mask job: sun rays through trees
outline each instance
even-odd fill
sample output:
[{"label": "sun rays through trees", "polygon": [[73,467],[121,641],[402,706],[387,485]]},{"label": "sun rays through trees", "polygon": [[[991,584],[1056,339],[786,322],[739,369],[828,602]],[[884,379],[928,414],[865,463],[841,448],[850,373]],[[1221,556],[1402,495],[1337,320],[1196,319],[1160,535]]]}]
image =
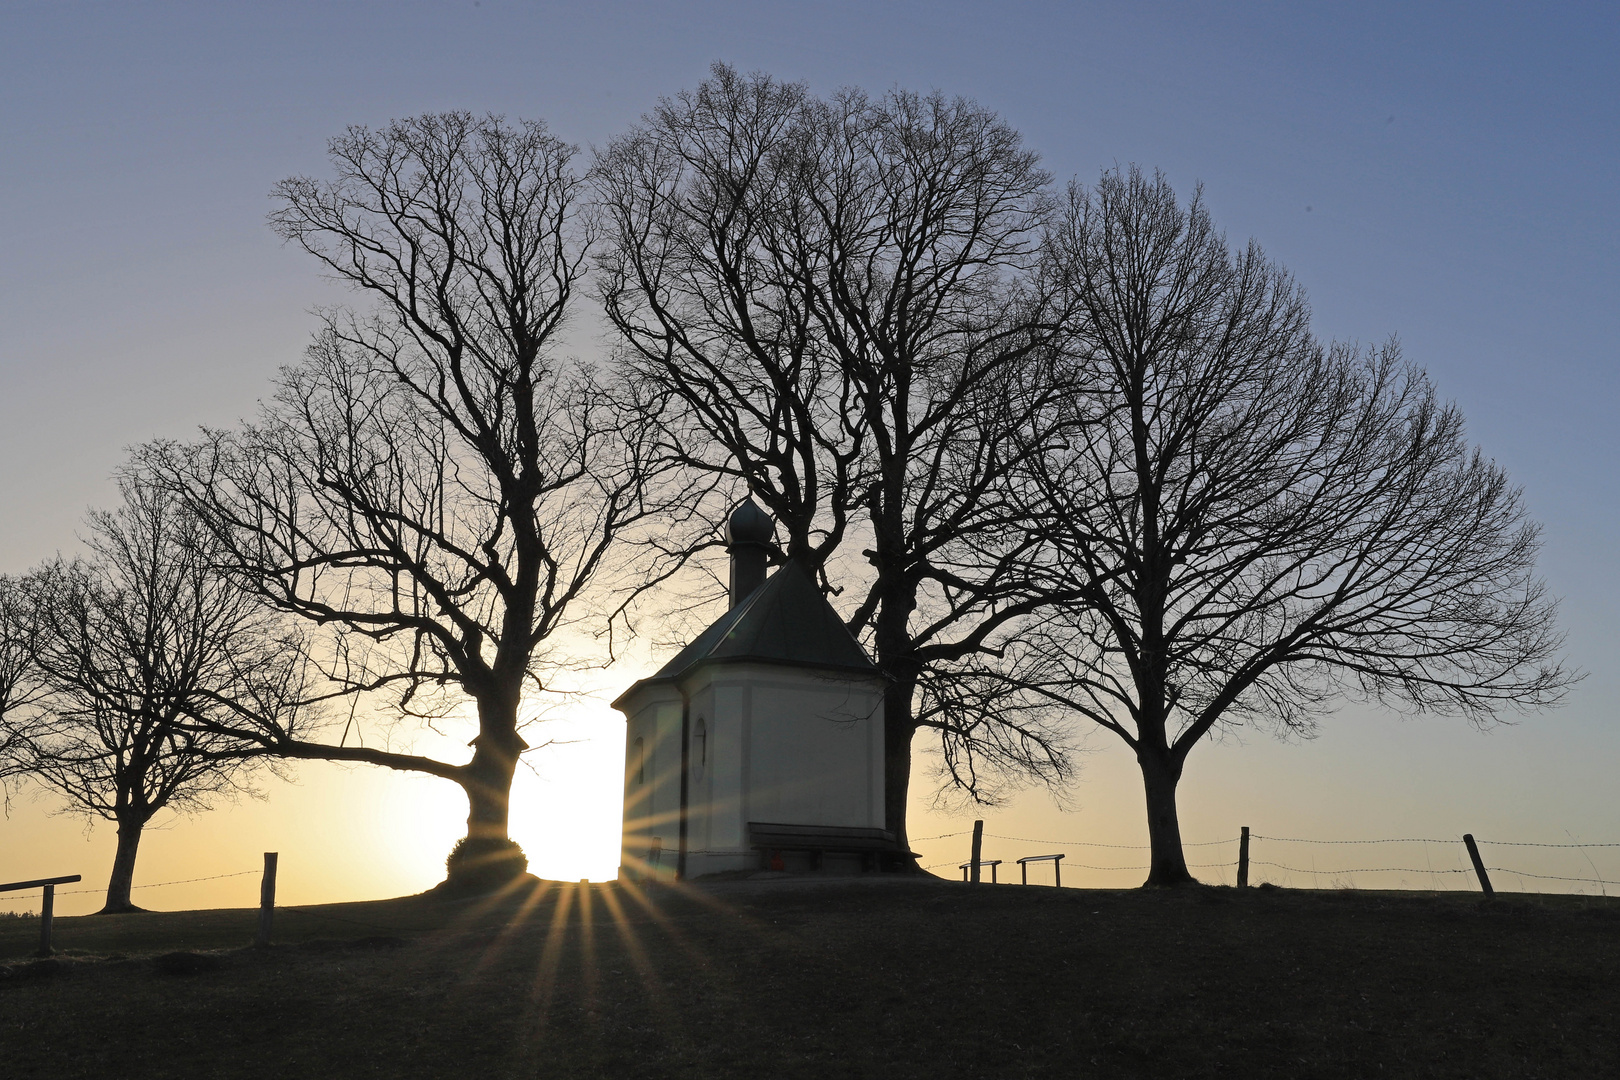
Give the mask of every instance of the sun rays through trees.
[{"label": "sun rays through trees", "polygon": [[815,98],[805,87],[718,66],[700,87],[668,99],[604,152],[595,170],[604,234],[597,287],[619,340],[619,369],[658,403],[658,448],[674,463],[723,478],[768,506],[787,531],[786,557],[817,573],[828,590],[843,595],[849,627],[869,643],[890,686],[885,701],[887,827],[903,839],[914,735],[922,727],[938,734],[954,781],[988,798],[994,774],[1062,780],[1069,772],[1063,737],[1038,712],[999,708],[1001,699],[946,686],[955,664],[991,661],[1004,630],[1052,597],[1027,593],[1023,563],[1035,548],[1023,510],[1005,497],[1020,449],[1013,437],[1017,418],[1064,388],[1029,374],[1039,366],[1060,319],[1048,278],[1034,271],[1049,198],[1037,157],[997,115],[968,100],[896,90],[876,98],[854,89]]},{"label": "sun rays through trees", "polygon": [[[1032,780],[1062,792],[1079,735],[1100,726],[1128,744],[1142,770],[1155,885],[1188,882],[1175,797],[1190,752],[1206,735],[1241,726],[1305,735],[1345,695],[1486,723],[1499,709],[1551,707],[1575,676],[1560,665],[1554,603],[1534,573],[1539,534],[1505,473],[1466,441],[1462,416],[1398,350],[1320,341],[1302,289],[1255,244],[1230,246],[1203,203],[1132,165],[1060,193],[1020,134],[989,108],[942,93],[811,89],[717,64],[699,86],[666,99],[586,161],[541,123],[451,112],[350,129],[329,142],[329,174],[277,183],[270,227],[356,295],[357,306],[322,310],[304,359],[283,369],[256,416],[234,427],[140,447],[123,473],[125,509],[95,518],[97,561],[53,564],[24,581],[0,578],[0,784],[25,775],[68,791],[73,771],[126,754],[119,743],[74,756],[64,732],[135,694],[117,681],[158,655],[139,629],[191,612],[170,638],[228,648],[195,704],[162,708],[160,744],[185,747],[200,771],[142,806],[180,805],[232,786],[240,759],[327,759],[426,773],[460,786],[468,825],[448,864],[451,884],[497,888],[525,866],[509,831],[512,778],[534,730],[533,701],[567,692],[573,672],[614,659],[642,613],[701,607],[710,597],[684,571],[707,571],[721,521],[744,496],[759,500],[783,531],[757,546],[811,579],[882,672],[883,819],[903,850],[917,734],[931,736],[942,790],[987,803]],[[472,734],[466,755],[416,753],[422,732]],[[565,332],[582,324],[602,332],[603,359],[567,355]],[[126,904],[137,826],[120,858],[108,904]],[[139,608],[140,588],[168,590],[183,603]],[[134,580],[163,557],[175,581]]]},{"label": "sun rays through trees", "polygon": [[188,446],[150,446],[141,461],[182,489],[228,552],[230,570],[267,604],[327,628],[323,673],[343,692],[393,691],[400,714],[432,723],[454,704],[436,691],[452,688],[476,704],[477,729],[470,761],[451,762],[350,743],[302,740],[274,727],[241,733],[286,756],[356,761],[430,773],[460,784],[469,800],[468,831],[451,873],[491,860],[522,870],[508,835],[509,791],[525,742],[520,706],[525,688],[543,693],[579,659],[555,653],[552,638],[577,623],[604,630],[615,602],[601,591],[618,567],[616,541],[652,516],[640,418],[613,408],[590,365],[558,355],[556,338],[570,314],[591,237],[579,214],[580,181],[573,168],[574,150],[535,124],[454,113],[398,122],[381,131],[353,128],[330,144],[334,179],[293,178],[277,185],[272,227],[373,303],[367,311],[327,311],[304,363],[284,370],[276,396],[257,421]]}]

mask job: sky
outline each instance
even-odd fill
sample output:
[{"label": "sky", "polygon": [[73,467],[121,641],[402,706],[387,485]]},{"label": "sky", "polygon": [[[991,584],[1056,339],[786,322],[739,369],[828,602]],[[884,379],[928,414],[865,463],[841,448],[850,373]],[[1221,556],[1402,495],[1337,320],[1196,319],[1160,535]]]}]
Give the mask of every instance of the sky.
[{"label": "sky", "polygon": [[[296,362],[315,324],[311,309],[347,297],[265,227],[271,185],[290,174],[324,175],[326,141],[346,127],[452,108],[542,119],[589,154],[665,96],[695,85],[715,60],[812,86],[934,89],[979,100],[1017,127],[1061,182],[1129,162],[1162,170],[1183,194],[1201,183],[1214,219],[1237,244],[1254,237],[1307,288],[1319,335],[1371,344],[1393,337],[1468,417],[1470,436],[1515,479],[1545,533],[1541,569],[1562,605],[1568,660],[1587,674],[1560,710],[1480,731],[1452,718],[1408,718],[1346,704],[1309,743],[1257,736],[1197,748],[1182,785],[1183,833],[1205,880],[1229,880],[1239,826],[1254,828],[1257,876],[1297,885],[1460,886],[1461,832],[1500,842],[1620,844],[1616,570],[1620,280],[1620,9],[1612,4],[717,3],[90,3],[9,1],[0,6],[0,574],[75,548],[85,509],[112,501],[111,475],[130,445],[248,416],[280,365]],[[445,781],[310,763],[289,782],[265,779],[262,794],[191,818],[162,819],[143,845],[135,902],[159,909],[254,903],[261,851],[280,850],[281,895],[291,904],[397,895],[434,885],[465,812]],[[1065,884],[1136,885],[1144,862],[1141,784],[1129,755],[1102,735],[1087,738],[1078,781],[1059,794],[1028,790],[997,808],[935,808],[926,755],[914,781],[913,835],[926,863],[953,874],[974,817],[986,820],[988,858],[1067,851]],[[645,651],[598,676],[602,698],[558,722],[515,794],[513,829],[539,874],[566,879],[611,877],[616,866],[622,722],[603,704],[658,658]],[[53,814],[51,801],[21,796],[0,821],[0,881],[81,872],[87,891],[61,897],[61,913],[94,910],[111,861],[112,829]],[[1516,881],[1530,891],[1611,890],[1620,878],[1620,849],[1496,848],[1487,862],[1547,876]],[[1438,844],[1312,846],[1293,839],[1434,838]],[[11,894],[0,909],[37,907],[37,895]],[[584,310],[580,348],[600,346]]]}]

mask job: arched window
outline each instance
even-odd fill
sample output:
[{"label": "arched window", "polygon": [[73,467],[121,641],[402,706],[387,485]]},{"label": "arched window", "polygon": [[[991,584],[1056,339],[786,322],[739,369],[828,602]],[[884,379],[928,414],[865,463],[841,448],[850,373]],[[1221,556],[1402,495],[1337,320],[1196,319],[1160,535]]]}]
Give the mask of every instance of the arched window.
[{"label": "arched window", "polygon": [[707,738],[706,721],[700,717],[697,722],[694,735],[693,755],[697,766],[697,774],[701,775],[707,763]]},{"label": "arched window", "polygon": [[637,737],[633,743],[632,759],[634,763],[635,781],[637,785],[643,784],[645,779],[645,751],[643,738]]}]

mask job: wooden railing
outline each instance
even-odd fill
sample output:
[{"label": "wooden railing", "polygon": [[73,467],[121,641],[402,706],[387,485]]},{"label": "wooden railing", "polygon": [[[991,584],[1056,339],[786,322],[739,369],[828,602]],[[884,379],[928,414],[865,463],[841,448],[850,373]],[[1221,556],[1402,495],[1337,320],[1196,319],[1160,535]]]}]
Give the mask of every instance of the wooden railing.
[{"label": "wooden railing", "polygon": [[30,889],[41,886],[43,890],[41,910],[41,943],[38,955],[42,957],[49,957],[53,952],[51,944],[55,885],[76,882],[83,880],[79,874],[58,877],[6,883],[0,883],[0,893]]},{"label": "wooden railing", "polygon": [[1064,854],[1027,856],[1016,860],[1022,870],[1022,884],[1028,885],[1028,863],[1050,861],[1054,864],[1055,885],[1061,888],[1061,861],[1065,858]]}]

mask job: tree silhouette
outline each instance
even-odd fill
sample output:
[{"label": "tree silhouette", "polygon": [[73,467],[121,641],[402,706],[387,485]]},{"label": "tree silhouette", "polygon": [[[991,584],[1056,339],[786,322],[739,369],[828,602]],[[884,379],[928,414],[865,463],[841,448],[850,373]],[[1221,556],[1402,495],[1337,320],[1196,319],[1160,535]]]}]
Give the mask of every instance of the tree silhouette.
[{"label": "tree silhouette", "polygon": [[1069,439],[1026,457],[1052,547],[1036,571],[1056,589],[1082,598],[1026,632],[1016,652],[1018,682],[1121,737],[1135,754],[1144,778],[1152,856],[1149,885],[1188,882],[1174,795],[1188,755],[1211,731],[1256,723],[1308,734],[1331,702],[1346,692],[1419,710],[1460,713],[1482,723],[1500,706],[1552,706],[1572,679],[1556,660],[1555,605],[1533,574],[1538,532],[1502,471],[1465,442],[1462,415],[1391,345],[1371,351],[1317,342],[1301,290],[1253,244],[1234,254],[1212,224],[1199,195],[1183,207],[1166,181],[1134,169],[1105,173],[1095,187],[1072,186],[1048,255],[1076,298],[1065,350],[1073,381],[1086,391],[1059,405]]},{"label": "tree silhouette", "polygon": [[9,796],[10,784],[29,770],[26,752],[39,723],[39,712],[33,707],[43,690],[35,657],[36,637],[23,581],[15,577],[0,575],[0,798]]},{"label": "tree silhouette", "polygon": [[508,796],[524,740],[519,707],[526,687],[543,690],[571,661],[547,648],[556,634],[588,621],[595,630],[611,620],[586,590],[600,581],[611,549],[625,530],[656,515],[639,462],[637,417],[613,412],[588,367],[555,354],[590,240],[575,218],[581,181],[570,168],[575,152],[539,124],[450,113],[399,121],[378,132],[355,127],[330,143],[335,180],[292,178],[275,187],[274,229],[377,304],[369,314],[329,311],[303,365],[283,371],[277,395],[256,423],[210,435],[197,447],[149,447],[145,460],[178,483],[228,551],[231,570],[267,603],[323,626],[336,636],[324,672],[349,691],[397,689],[401,715],[436,723],[462,699],[430,691],[453,688],[477,705],[471,760],[456,762],[339,740],[297,739],[278,729],[239,732],[286,756],[363,762],[440,776],[461,785],[469,801],[468,832],[450,861],[451,881],[493,881],[521,871],[524,861],[508,836]]},{"label": "tree silhouette", "polygon": [[[1033,266],[1047,203],[1047,176],[1015,132],[989,111],[968,101],[896,91],[875,99],[852,89],[818,100],[801,87],[717,65],[698,89],[672,97],[603,153],[595,171],[605,238],[598,287],[619,340],[621,368],[646,400],[661,404],[659,448],[668,460],[745,488],[774,513],[786,532],[785,556],[819,575],[828,591],[851,593],[850,627],[869,641],[890,684],[885,698],[887,826],[903,838],[913,736],[922,725],[939,732],[950,764],[975,754],[1019,772],[1063,776],[1068,761],[1035,712],[963,707],[952,672],[966,658],[991,656],[1001,633],[1051,595],[1029,598],[1023,570],[1035,543],[1005,488],[1025,447],[1011,437],[1038,404],[1063,392],[1038,364],[1058,320]],[[971,787],[983,778],[966,769],[954,775]]]},{"label": "tree silhouette", "polygon": [[255,746],[205,729],[242,724],[245,717],[296,734],[301,730],[306,689],[297,643],[275,615],[217,571],[211,537],[170,493],[126,479],[119,509],[91,514],[91,561],[56,561],[0,587],[5,603],[0,655],[9,674],[26,655],[28,691],[14,694],[0,724],[0,742],[11,739],[14,764],[26,778],[62,798],[67,811],[115,822],[118,840],[103,913],[135,910],[129,895],[143,829],[160,811],[202,811],[218,796],[245,792],[251,769],[271,763],[255,757]]}]

